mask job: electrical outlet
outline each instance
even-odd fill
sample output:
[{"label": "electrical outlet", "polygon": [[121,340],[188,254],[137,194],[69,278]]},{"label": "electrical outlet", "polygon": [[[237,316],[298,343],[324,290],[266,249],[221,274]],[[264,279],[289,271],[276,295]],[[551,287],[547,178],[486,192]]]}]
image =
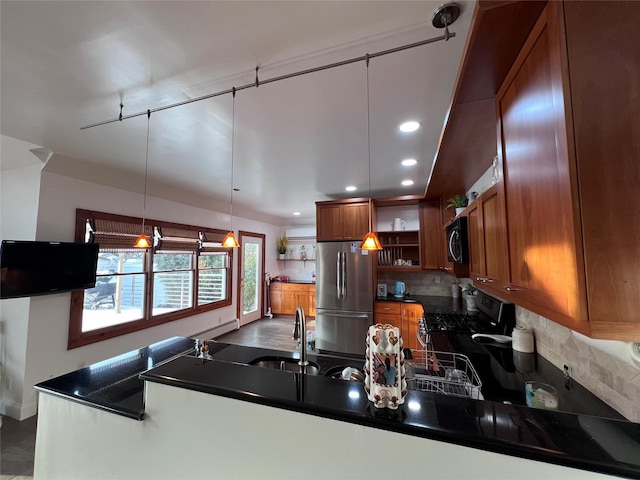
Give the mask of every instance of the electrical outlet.
[{"label": "electrical outlet", "polygon": [[436,284],[440,284],[440,277],[441,276],[437,275],[435,277],[435,282]]}]

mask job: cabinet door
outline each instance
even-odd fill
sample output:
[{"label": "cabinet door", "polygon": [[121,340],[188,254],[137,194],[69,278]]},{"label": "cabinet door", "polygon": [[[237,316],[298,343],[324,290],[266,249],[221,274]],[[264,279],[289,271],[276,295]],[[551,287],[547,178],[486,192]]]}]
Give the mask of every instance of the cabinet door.
[{"label": "cabinet door", "polygon": [[486,191],[472,204],[467,209],[470,258],[470,275],[473,280],[501,290],[508,282],[507,259],[508,259],[506,226],[503,202],[502,184],[500,183],[491,187]]},{"label": "cabinet door", "polygon": [[419,318],[424,314],[421,305],[412,304],[402,304],[402,335],[404,348],[409,348],[414,350],[423,348],[419,342],[418,337]]},{"label": "cabinet door", "polygon": [[354,203],[327,203],[316,205],[316,211],[317,241],[345,240],[363,240],[369,230],[369,206],[368,202],[356,202]]},{"label": "cabinet door", "polygon": [[341,206],[338,204],[326,204],[324,205],[317,205],[316,212],[317,241],[328,241],[340,239],[341,211]]},{"label": "cabinet door", "polygon": [[[571,84],[572,110],[575,129],[575,140],[581,200],[589,313],[593,337],[640,342],[640,316],[638,312],[638,286],[640,282],[640,204],[637,200],[640,175],[640,143],[639,139],[640,101],[638,90],[640,75],[640,30],[637,23],[640,18],[640,1],[621,2],[564,2]],[[610,8],[616,8],[616,22],[602,22]]]},{"label": "cabinet door", "polygon": [[308,286],[300,284],[282,284],[283,302],[283,313],[293,315],[297,307],[300,306],[304,309],[306,314],[309,308],[308,294]]},{"label": "cabinet door", "polygon": [[499,183],[483,193],[481,200],[484,255],[484,278],[486,282],[490,282],[496,287],[501,288],[508,283],[508,257],[506,225],[503,198],[502,183]]},{"label": "cabinet door", "polygon": [[441,206],[439,200],[421,203],[420,208],[420,230],[421,268],[425,270],[438,270],[442,265],[441,260],[443,239],[442,238],[442,223]]},{"label": "cabinet door", "polygon": [[294,291],[282,291],[282,302],[283,304],[282,313],[291,315],[295,313],[295,310],[297,306],[297,301],[296,296]]},{"label": "cabinet door", "polygon": [[316,303],[315,286],[313,285],[309,287],[308,294],[308,309],[307,316],[314,317],[315,317],[316,313]]},{"label": "cabinet door", "polygon": [[471,277],[476,281],[480,281],[485,276],[485,261],[484,234],[481,203],[481,199],[478,199],[467,208],[467,219],[469,254],[469,269]]},{"label": "cabinet door", "polygon": [[284,313],[283,298],[282,289],[281,291],[280,285],[275,286],[271,283],[270,288],[271,310],[273,314],[280,314]]},{"label": "cabinet door", "polygon": [[[309,311],[309,295],[308,291],[304,290],[306,291],[300,291],[296,292],[295,297],[296,295],[296,302],[297,304],[295,308],[300,307],[302,307],[305,312],[305,316]],[[295,314],[295,310],[294,308],[294,312]]]},{"label": "cabinet door", "polygon": [[582,269],[579,233],[573,218],[578,218],[576,186],[572,180],[568,147],[563,91],[562,64],[562,49],[559,38],[562,16],[562,5],[558,2],[549,2],[523,48],[498,94],[498,108],[502,129],[502,147],[504,166],[504,183],[508,230],[510,291],[514,302],[576,330],[584,332],[587,328],[583,278],[578,272]]},{"label": "cabinet door", "polygon": [[354,203],[352,204],[345,204],[341,205],[341,219],[340,223],[342,232],[341,238],[345,240],[363,240],[369,230],[369,203]]}]

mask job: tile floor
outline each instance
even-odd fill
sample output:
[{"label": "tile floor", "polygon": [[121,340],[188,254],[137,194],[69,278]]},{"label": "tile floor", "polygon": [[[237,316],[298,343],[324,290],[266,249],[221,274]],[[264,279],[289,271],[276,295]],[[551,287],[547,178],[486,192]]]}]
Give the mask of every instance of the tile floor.
[{"label": "tile floor", "polygon": [[[35,444],[37,416],[21,421],[4,416],[2,420],[2,425],[0,429],[0,480],[28,480],[33,478]],[[215,340],[231,343],[288,351],[296,351],[297,341],[291,339],[294,321],[292,317],[280,317],[266,318],[258,320],[219,337]],[[315,320],[307,320],[307,330],[315,329]]]},{"label": "tile floor", "polygon": [[37,416],[31,417],[21,422],[9,417],[3,416],[0,431],[0,476],[1,480],[17,479],[31,479],[33,475],[35,442],[36,430]]}]

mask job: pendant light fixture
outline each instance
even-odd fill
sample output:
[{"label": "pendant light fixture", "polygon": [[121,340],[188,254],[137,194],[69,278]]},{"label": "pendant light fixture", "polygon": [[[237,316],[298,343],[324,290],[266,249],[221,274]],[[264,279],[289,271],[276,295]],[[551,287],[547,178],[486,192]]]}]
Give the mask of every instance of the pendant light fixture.
[{"label": "pendant light fixture", "polygon": [[369,62],[370,58],[368,53],[365,58],[366,66],[366,77],[367,113],[367,131],[368,153],[368,188],[369,192],[368,197],[368,214],[369,230],[362,243],[359,247],[364,250],[382,250],[382,247],[376,234],[372,228],[371,183],[371,150],[370,127],[369,74]]},{"label": "pendant light fixture", "polygon": [[232,125],[231,148],[231,180],[230,203],[230,213],[231,221],[230,230],[223,239],[222,246],[229,248],[236,248],[240,246],[233,232],[233,193],[234,189],[233,185],[234,171],[233,167],[234,163],[234,149],[235,127],[235,102],[236,90],[234,86],[232,89]]},{"label": "pendant light fixture", "polygon": [[137,239],[134,246],[137,248],[146,249],[150,248],[152,245],[150,238],[145,234],[145,219],[146,207],[147,187],[148,165],[149,142],[150,122],[150,117],[151,113],[150,110],[147,110],[147,119],[148,117],[147,126],[146,151],[145,158],[144,192],[143,203],[142,231],[142,233]]}]

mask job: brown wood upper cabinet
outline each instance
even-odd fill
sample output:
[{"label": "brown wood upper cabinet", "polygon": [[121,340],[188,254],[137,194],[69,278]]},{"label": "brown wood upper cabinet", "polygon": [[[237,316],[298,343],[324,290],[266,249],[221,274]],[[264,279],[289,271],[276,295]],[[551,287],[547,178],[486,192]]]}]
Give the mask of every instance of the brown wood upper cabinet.
[{"label": "brown wood upper cabinet", "polygon": [[[503,158],[504,187],[509,258],[508,284],[501,288],[489,285],[517,304],[592,337],[640,342],[640,317],[637,306],[638,288],[640,284],[640,206],[637,201],[638,180],[640,176],[640,145],[638,141],[640,101],[637,80],[640,76],[640,31],[636,24],[640,14],[640,2],[548,2],[496,96],[499,128],[499,154]],[[478,222],[486,212],[474,214]],[[481,262],[471,270],[483,270]],[[616,10],[615,19],[609,14]]]},{"label": "brown wood upper cabinet", "polygon": [[484,192],[472,203],[467,207],[466,213],[468,220],[469,258],[469,272],[472,279],[483,284],[490,284],[502,288],[508,284],[507,238],[502,184],[498,183],[492,186]]},{"label": "brown wood upper cabinet", "polygon": [[356,240],[363,240],[369,230],[369,204],[368,199],[359,198],[361,199],[349,199],[340,201],[316,202],[316,225],[317,231],[316,235],[317,241]]},{"label": "brown wood upper cabinet", "polygon": [[442,254],[442,246],[444,243],[444,238],[442,235],[442,217],[440,200],[423,201],[420,205],[420,227],[421,267],[425,270],[438,270],[444,265],[441,260]]},{"label": "brown wood upper cabinet", "polygon": [[469,269],[467,264],[454,264],[448,260],[447,249],[443,224],[443,207],[440,200],[428,200],[420,203],[420,212],[421,264],[423,270],[438,270],[457,277],[468,278]]}]

